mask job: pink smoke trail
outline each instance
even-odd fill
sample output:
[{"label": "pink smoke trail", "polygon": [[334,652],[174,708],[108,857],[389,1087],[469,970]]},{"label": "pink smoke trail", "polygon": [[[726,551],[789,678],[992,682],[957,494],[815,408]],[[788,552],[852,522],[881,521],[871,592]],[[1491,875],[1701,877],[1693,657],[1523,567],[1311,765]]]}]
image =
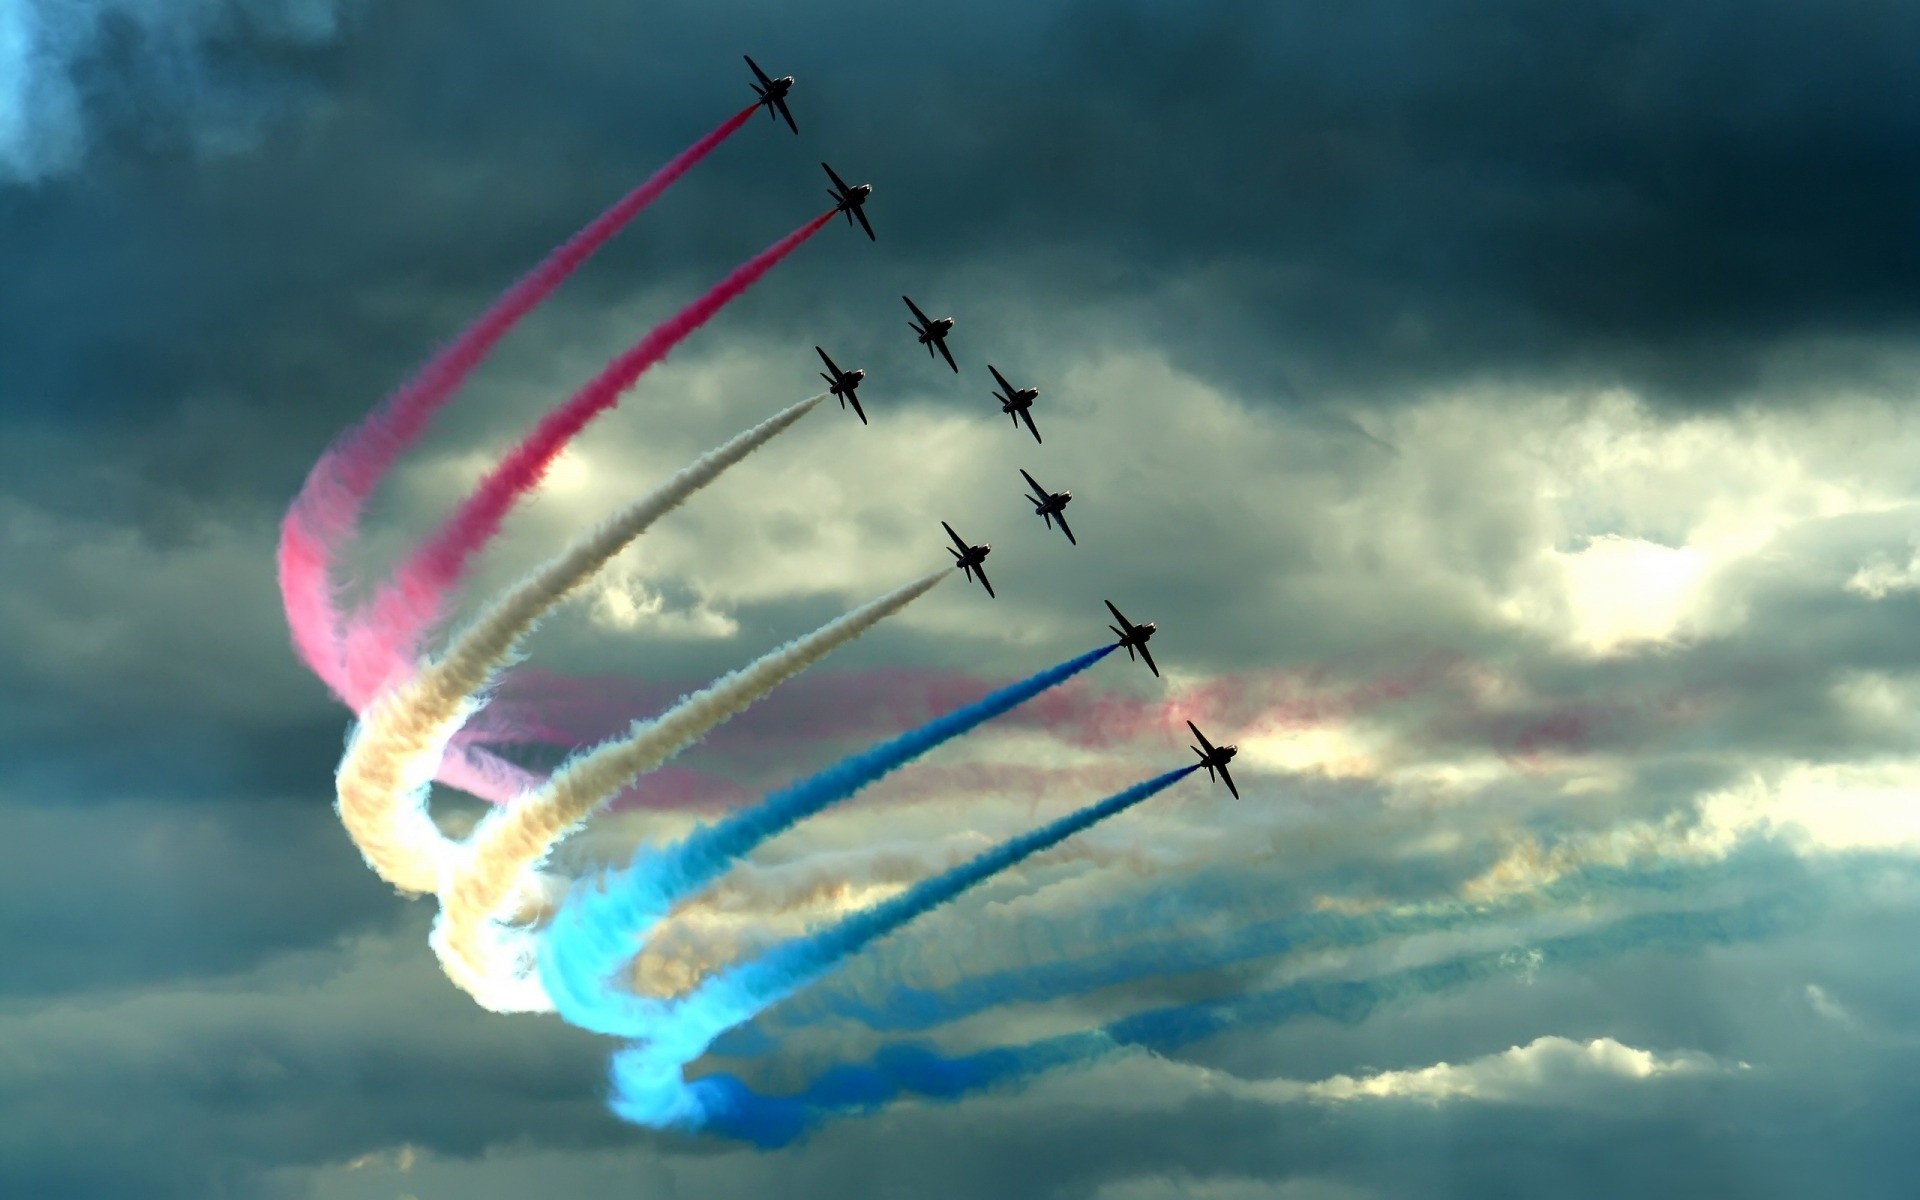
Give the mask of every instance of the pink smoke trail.
[{"label": "pink smoke trail", "polygon": [[500,462],[453,515],[409,556],[392,578],[348,625],[345,646],[347,669],[356,678],[372,677],[384,683],[381,673],[396,661],[411,663],[425,634],[442,616],[449,593],[466,572],[473,558],[496,536],[511,506],[540,483],[565,446],[592,420],[617,404],[623,392],[681,342],[832,220],[836,210],[829,210],[787,235],[735,269],[717,285],[614,360],[574,396],[546,416],[523,441]]},{"label": "pink smoke trail", "polygon": [[365,708],[379,684],[407,663],[378,662],[364,675],[352,671],[342,643],[342,615],[336,602],[332,568],[339,549],[354,535],[365,503],[398,458],[421,436],[430,420],[507,333],[642,210],[754,115],[757,105],[738,112],[673,159],[547,256],[361,423],[340,437],[313,467],[283,522],[278,556],[281,591],[296,651],[332,691],[357,712]]}]

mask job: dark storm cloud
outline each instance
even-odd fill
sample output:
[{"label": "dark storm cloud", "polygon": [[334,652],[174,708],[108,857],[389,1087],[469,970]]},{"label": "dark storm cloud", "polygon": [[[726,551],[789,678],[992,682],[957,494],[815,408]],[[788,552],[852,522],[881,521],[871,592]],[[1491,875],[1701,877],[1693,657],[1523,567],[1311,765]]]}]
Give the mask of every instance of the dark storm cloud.
[{"label": "dark storm cloud", "polygon": [[1920,290],[1908,217],[1920,199],[1920,98],[1899,48],[1915,43],[1920,15],[1887,4],[1666,6],[1627,0],[1578,10],[1490,0],[1444,6],[1369,3],[1001,6],[956,11],[863,4],[826,15],[776,6],[686,10],[563,5],[531,23],[517,5],[377,6],[324,59],[331,92],[246,156],[202,163],[153,153],[102,154],[84,177],[0,196],[10,283],[0,300],[11,414],[154,417],[193,395],[274,409],[285,436],[259,455],[285,474],[546,247],[746,96],[738,51],[801,75],[802,139],[757,123],[576,286],[582,306],[646,283],[709,277],[790,225],[818,201],[817,157],[876,182],[881,245],[815,247],[747,306],[756,321],[870,337],[899,323],[893,294],[907,285],[966,316],[969,355],[1062,301],[1139,326],[1195,365],[1266,381],[1281,366],[1309,393],[1491,373],[1639,379],[1691,396],[1749,381],[1768,349],[1800,337],[1909,334]]},{"label": "dark storm cloud", "polygon": [[257,1194],[247,1181],[263,1168],[287,1162],[339,1161],[407,1138],[457,1154],[477,1154],[491,1142],[528,1135],[560,1145],[603,1142],[622,1133],[593,1096],[601,1047],[554,1021],[524,1021],[507,1030],[449,988],[418,949],[425,936],[424,906],[392,937],[370,936],[274,957],[245,969],[1,1014],[10,1049],[32,1047],[0,1061],[0,1106],[7,1132],[0,1135],[0,1177],[11,1194],[53,1197],[139,1195],[182,1198]]},{"label": "dark storm cloud", "polygon": [[36,804],[0,804],[8,835],[0,856],[0,938],[7,946],[7,969],[0,982],[7,999],[91,992],[131,983],[152,986],[240,970],[278,955],[331,942],[347,931],[391,922],[395,908],[391,890],[369,879],[357,853],[339,837],[338,822],[326,805],[310,794],[302,804],[260,805],[167,803],[150,797],[59,806],[60,793],[48,793]]}]

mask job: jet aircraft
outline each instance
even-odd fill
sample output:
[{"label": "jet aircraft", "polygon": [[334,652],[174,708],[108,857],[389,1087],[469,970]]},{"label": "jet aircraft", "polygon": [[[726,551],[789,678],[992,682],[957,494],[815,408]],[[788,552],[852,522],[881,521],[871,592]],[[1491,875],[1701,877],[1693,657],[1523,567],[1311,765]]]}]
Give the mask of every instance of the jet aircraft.
[{"label": "jet aircraft", "polygon": [[989,363],[989,370],[1006,394],[993,393],[995,399],[1000,401],[1003,413],[1009,414],[1016,427],[1023,419],[1038,444],[1041,440],[1030,413],[1032,405],[1040,391],[1036,388],[1025,388],[1015,389],[993,365]]},{"label": "jet aircraft", "polygon": [[850,225],[856,218],[871,240],[877,240],[862,207],[874,189],[870,183],[848,187],[827,163],[821,162],[833,185],[828,194],[836,201],[836,211],[847,214]]},{"label": "jet aircraft", "polygon": [[1226,765],[1237,754],[1237,746],[1230,744],[1216,747],[1211,744],[1192,722],[1188,720],[1189,727],[1205,749],[1190,746],[1200,757],[1201,765],[1207,769],[1209,777],[1213,779],[1216,769],[1220,781],[1225,783],[1232,795],[1238,800],[1239,795]]},{"label": "jet aircraft", "polygon": [[936,347],[956,374],[959,368],[944,340],[955,324],[954,318],[948,315],[934,320],[927,317],[910,298],[903,295],[903,300],[917,319],[917,323],[910,321],[910,326],[918,336],[919,343],[928,346],[930,357],[934,352]]},{"label": "jet aircraft", "polygon": [[1146,644],[1157,631],[1157,624],[1150,622],[1135,626],[1109,601],[1103,601],[1120,625],[1109,627],[1120,639],[1118,644],[1128,649],[1130,660],[1134,658],[1135,649],[1156,678],[1160,675]]},{"label": "jet aircraft", "polygon": [[950,549],[956,560],[955,564],[969,579],[976,575],[991,598],[995,595],[983,568],[983,562],[991,550],[991,544],[969,545],[959,536],[950,524],[942,521],[943,526],[958,549]]},{"label": "jet aircraft", "polygon": [[1065,519],[1063,510],[1073,497],[1072,492],[1050,493],[1022,468],[1020,472],[1035,493],[1028,498],[1035,504],[1035,513],[1043,517],[1043,521],[1050,529],[1055,519],[1071,544],[1078,545]]},{"label": "jet aircraft", "polygon": [[820,346],[816,346],[817,353],[832,374],[822,373],[821,377],[830,384],[830,393],[839,398],[843,409],[850,403],[863,424],[868,424],[855,392],[864,377],[864,370],[858,369],[844,373]]},{"label": "jet aircraft", "polygon": [[798,129],[784,99],[796,80],[790,75],[774,79],[768,77],[749,56],[742,55],[759,81],[751,86],[760,98],[757,105],[766,107],[771,118],[775,116],[776,108],[779,117],[783,117],[796,135]]}]

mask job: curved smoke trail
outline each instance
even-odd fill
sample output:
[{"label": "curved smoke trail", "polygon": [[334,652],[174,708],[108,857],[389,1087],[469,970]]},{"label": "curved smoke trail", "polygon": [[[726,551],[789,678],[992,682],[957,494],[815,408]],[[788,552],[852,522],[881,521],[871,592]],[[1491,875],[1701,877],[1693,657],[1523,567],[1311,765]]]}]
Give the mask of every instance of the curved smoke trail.
[{"label": "curved smoke trail", "polygon": [[753,849],[799,822],[850,796],[914,759],[1080,674],[1119,647],[1109,644],[1048,669],[869,750],[851,756],[766,798],[761,804],[696,831],[668,850],[643,852],[625,871],[600,882],[575,887],[539,945],[539,967],[548,993],[565,1019],[582,1028],[618,1035],[653,1016],[656,1006],[611,986],[614,971],[637,952],[640,940],[680,901],[704,889]]},{"label": "curved smoke trail", "polygon": [[452,516],[414,550],[347,627],[344,651],[348,670],[357,678],[377,676],[397,659],[411,660],[428,631],[442,618],[450,590],[463,578],[474,557],[497,535],[507,514],[521,498],[539,484],[561,451],[588,423],[617,404],[625,390],[680,343],[828,223],[834,212],[825,213],[798,228],[729,273],[723,280],[614,360],[570,399],[550,412],[483,480]]},{"label": "curved smoke trail", "polygon": [[312,468],[284,519],[277,554],[283,604],[298,654],[352,710],[362,711],[382,683],[411,667],[410,656],[400,653],[363,675],[351,674],[344,658],[334,570],[339,550],[354,536],[366,502],[400,456],[417,441],[437,413],[505,335],[642,210],[753,116],[756,106],[748,106],[692,145],[554,250],[367,417],[336,440]]},{"label": "curved smoke trail", "polygon": [[814,935],[787,941],[758,957],[709,978],[689,996],[622,1033],[645,1041],[622,1050],[615,1056],[613,1110],[626,1119],[655,1127],[702,1128],[710,1117],[702,1102],[710,1094],[688,1086],[682,1074],[684,1066],[703,1054],[719,1034],[752,1018],[770,1005],[821,977],[850,955],[993,876],[1095,824],[1111,818],[1147,800],[1200,768],[1189,766],[1167,772],[1000,845],[951,870],[917,883],[905,892]]},{"label": "curved smoke trail", "polygon": [[456,857],[426,811],[427,790],[455,733],[484,701],[484,692],[495,673],[513,659],[519,642],[547,612],[573,592],[655,522],[816,407],[823,395],[791,406],[698,459],[643,498],[621,510],[493,602],[452,644],[440,659],[424,664],[412,677],[380,694],[361,722],[340,765],[336,783],[338,811],[351,836],[377,874],[405,891],[437,891],[444,887]]},{"label": "curved smoke trail", "polygon": [[637,723],[629,737],[580,753],[563,763],[543,788],[483,817],[467,844],[467,860],[440,893],[442,907],[432,935],[436,953],[454,981],[485,980],[522,998],[535,995],[526,936],[497,923],[522,881],[572,829],[639,776],[655,768],[778,686],[907,606],[945,579],[951,570],[944,567],[848,613],[816,631],[779,648],[689,697],[652,722]]}]

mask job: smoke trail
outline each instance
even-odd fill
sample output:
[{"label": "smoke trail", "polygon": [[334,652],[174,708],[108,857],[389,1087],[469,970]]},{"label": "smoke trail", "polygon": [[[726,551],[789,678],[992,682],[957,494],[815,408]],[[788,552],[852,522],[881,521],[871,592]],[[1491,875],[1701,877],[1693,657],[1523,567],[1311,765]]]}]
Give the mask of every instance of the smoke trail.
[{"label": "smoke trail", "polygon": [[1117,649],[1112,643],[1064,662],[866,751],[851,756],[766,798],[760,805],[694,831],[680,843],[664,851],[645,851],[624,871],[598,885],[575,886],[538,948],[540,969],[548,993],[566,1020],[583,1028],[618,1035],[631,1028],[634,1019],[649,1019],[658,1007],[614,990],[609,983],[617,967],[636,953],[639,940],[681,900],[708,886],[745,854],[796,823],[851,795],[923,754],[1081,673]]},{"label": "smoke trail", "polygon": [[[456,731],[479,706],[492,675],[514,657],[518,643],[546,612],[563,600],[656,521],[813,409],[824,396],[816,396],[791,406],[698,459],[649,494],[620,511],[494,602],[456,639],[442,658],[425,665],[411,678],[381,694],[361,722],[337,773],[338,810],[349,832],[377,874],[409,892],[440,890],[452,858],[426,811],[426,792]],[[461,766],[473,772],[472,758]]]},{"label": "smoke trail", "polygon": [[655,768],[778,686],[926,593],[951,573],[943,568],[855,609],[811,634],[784,645],[689,697],[652,722],[636,723],[629,736],[569,758],[540,790],[484,817],[468,842],[469,862],[441,890],[442,908],[433,932],[434,946],[450,976],[466,987],[465,980],[490,980],[529,995],[522,981],[533,969],[522,953],[524,943],[495,925],[518,885],[574,827],[639,776]]},{"label": "smoke trail", "polygon": [[621,1051],[615,1059],[613,1109],[625,1119],[656,1127],[700,1128],[708,1116],[682,1078],[682,1068],[705,1052],[715,1037],[825,974],[850,955],[989,878],[1083,830],[1147,800],[1200,768],[1189,766],[1164,773],[1000,845],[945,873],[923,880],[900,895],[812,936],[786,941],[760,957],[711,977],[664,1016],[623,1032],[646,1041]]},{"label": "smoke trail", "polygon": [[511,506],[539,484],[559,453],[590,421],[614,406],[639,376],[827,224],[833,212],[815,218],[735,269],[717,285],[607,365],[598,376],[537,424],[531,433],[498,464],[454,514],[404,561],[393,577],[348,625],[345,653],[350,673],[377,673],[397,652],[411,658],[424,634],[441,618],[448,593],[464,574],[473,558],[498,532]]},{"label": "smoke trail", "polygon": [[430,420],[511,329],[656,198],[753,116],[756,106],[748,106],[694,143],[553,251],[359,424],[338,438],[311,470],[283,523],[278,555],[282,599],[298,654],[357,713],[384,683],[411,668],[411,656],[397,648],[386,660],[371,656],[358,674],[349,673],[341,642],[341,614],[335,601],[332,568],[337,551],[353,536],[367,500],[398,459],[424,432]]},{"label": "smoke trail", "polygon": [[[1172,1006],[1131,1015],[1097,1029],[949,1057],[928,1045],[890,1046],[865,1065],[834,1067],[794,1096],[761,1096],[732,1075],[715,1074],[681,1085],[687,1094],[670,1114],[680,1127],[702,1127],[766,1146],[785,1145],[831,1115],[868,1111],[909,1095],[949,1101],[992,1087],[1018,1084],[1053,1069],[1091,1063],[1130,1046],[1162,1054],[1232,1029],[1275,1024],[1310,1015],[1356,1025],[1385,1004],[1415,999],[1513,973],[1516,963],[1511,949],[1466,954],[1365,979],[1306,981],[1226,1000]],[[1633,914],[1595,929],[1532,943],[1528,948],[1528,968],[1546,970],[1641,950],[1681,950],[1755,939],[1806,926],[1821,907],[1821,898],[1792,887],[1718,909]],[[637,1123],[654,1124],[650,1109],[625,1105],[628,1094],[647,1097],[659,1091],[660,1074],[643,1047],[624,1050],[615,1057],[616,1113]]]},{"label": "smoke trail", "polygon": [[[1298,951],[1358,948],[1396,939],[1452,932],[1473,925],[1534,916],[1559,907],[1590,905],[1598,896],[1693,889],[1722,873],[1715,867],[1663,867],[1631,871],[1598,865],[1527,894],[1488,904],[1448,899],[1368,913],[1302,911],[1213,934],[1184,931],[1155,943],[1128,942],[1143,927],[1163,932],[1181,927],[1178,907],[1150,902],[1099,915],[1053,941],[1102,948],[1079,958],[1068,957],[973,976],[939,989],[909,986],[887,976],[870,984],[880,997],[812,993],[781,1009],[780,1024],[790,1028],[827,1019],[848,1020],[876,1033],[926,1030],[1007,1005],[1057,1000],[1143,980],[1209,971]],[[1270,910],[1274,900],[1235,886],[1207,903],[1251,911]]]}]

